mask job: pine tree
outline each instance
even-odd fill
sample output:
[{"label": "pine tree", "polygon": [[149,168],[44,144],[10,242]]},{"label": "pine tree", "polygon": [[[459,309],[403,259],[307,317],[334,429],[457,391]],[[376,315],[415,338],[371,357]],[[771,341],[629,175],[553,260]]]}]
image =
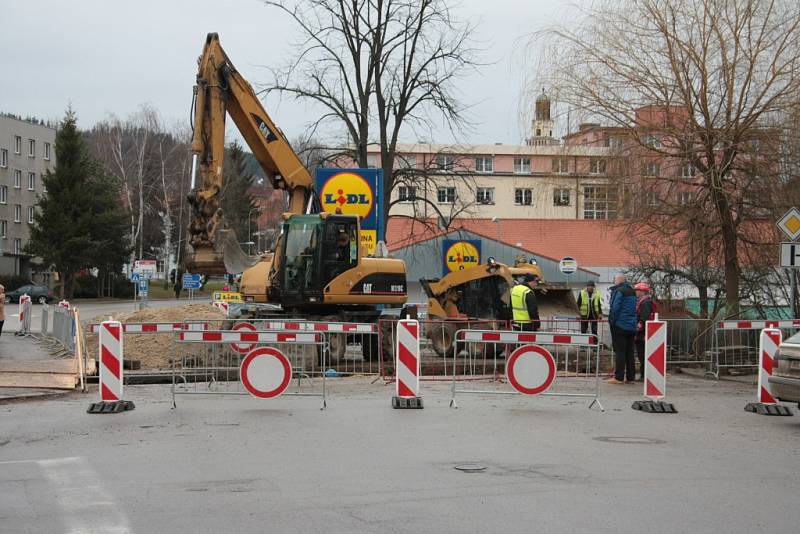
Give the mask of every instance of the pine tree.
[{"label": "pine tree", "polygon": [[248,168],[247,159],[241,145],[237,142],[233,142],[228,146],[225,163],[224,176],[225,184],[221,192],[221,199],[220,203],[223,211],[223,215],[229,229],[234,230],[240,243],[250,241],[252,237],[252,232],[257,230],[257,205],[249,192],[254,183],[254,175]]},{"label": "pine tree", "polygon": [[40,257],[58,273],[61,281],[61,296],[68,299],[72,296],[76,274],[85,269],[97,268],[104,272],[119,272],[128,254],[125,236],[126,228],[126,217],[120,206],[119,184],[103,174],[100,165],[89,155],[81,134],[77,127],[77,118],[72,109],[68,109],[57,133],[55,142],[56,168],[42,177],[46,192],[38,200],[33,222],[30,227],[31,239],[27,247],[30,253]]}]

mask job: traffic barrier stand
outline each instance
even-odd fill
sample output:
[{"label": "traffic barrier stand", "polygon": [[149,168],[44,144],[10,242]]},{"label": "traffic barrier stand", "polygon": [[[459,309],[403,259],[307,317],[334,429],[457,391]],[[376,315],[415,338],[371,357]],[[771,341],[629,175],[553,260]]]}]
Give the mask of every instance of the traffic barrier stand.
[{"label": "traffic barrier stand", "polygon": [[117,321],[105,321],[100,325],[99,336],[100,371],[99,376],[100,403],[91,403],[86,413],[95,414],[118,413],[135,409],[133,402],[123,400],[123,329],[121,323]]},{"label": "traffic barrier stand", "polygon": [[423,402],[420,394],[420,358],[419,325],[418,320],[405,319],[398,321],[395,352],[396,356],[396,394],[392,398],[392,408],[400,408],[423,409]]},{"label": "traffic barrier stand", "polygon": [[772,375],[777,352],[782,339],[782,331],[775,328],[765,328],[761,331],[759,349],[760,354],[759,361],[759,369],[757,385],[757,402],[747,404],[744,409],[749,412],[765,415],[776,416],[793,416],[792,411],[787,407],[779,404],[772,393],[769,380]]},{"label": "traffic barrier stand", "polygon": [[666,394],[667,323],[658,319],[657,313],[654,320],[645,322],[645,358],[644,381],[644,395],[649,400],[635,401],[632,405],[633,409],[649,413],[678,413],[673,404],[663,401]]},{"label": "traffic barrier stand", "polygon": [[26,336],[30,335],[31,298],[28,294],[22,294],[19,299],[18,313],[20,329],[14,334],[18,336]]},{"label": "traffic barrier stand", "polygon": [[[600,398],[600,345],[597,335],[568,332],[539,332],[496,330],[458,330],[456,334],[452,368],[451,407],[458,408],[456,400],[457,394],[508,395],[585,397],[591,399],[589,410],[595,406],[604,411]],[[481,380],[487,382],[500,382],[509,384],[511,389],[486,389],[458,388],[459,383],[471,383]],[[557,383],[563,384],[561,388],[552,390]],[[570,361],[578,362],[573,369]]]},{"label": "traffic barrier stand", "polygon": [[212,306],[220,310],[227,316],[229,315],[229,309],[230,307],[228,302],[222,301],[212,301]]},{"label": "traffic barrier stand", "polygon": [[[180,356],[172,359],[172,388],[173,408],[177,407],[177,395],[249,395],[261,399],[269,399],[283,395],[321,397],[321,410],[327,407],[326,370],[328,348],[325,334],[311,331],[274,331],[256,330],[252,323],[239,323],[240,327],[229,330],[178,330],[174,333],[176,346],[190,344],[196,345],[202,349],[191,354],[182,351]],[[320,376],[321,392],[300,392],[301,380],[304,377]],[[304,352],[299,350],[310,346],[318,348],[321,355],[320,369],[315,368],[316,357],[309,360],[311,368],[307,368]],[[297,386],[294,391],[288,391],[293,375],[297,376]]]}]

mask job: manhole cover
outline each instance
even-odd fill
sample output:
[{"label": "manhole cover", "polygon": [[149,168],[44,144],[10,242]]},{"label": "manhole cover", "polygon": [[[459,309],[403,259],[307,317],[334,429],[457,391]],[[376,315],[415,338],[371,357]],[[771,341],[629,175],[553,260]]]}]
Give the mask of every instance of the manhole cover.
[{"label": "manhole cover", "polygon": [[615,436],[602,436],[593,438],[594,440],[609,443],[632,444],[640,444],[644,445],[655,444],[662,444],[667,442],[661,440],[652,438]]},{"label": "manhole cover", "polygon": [[467,463],[465,464],[460,464],[453,467],[457,470],[468,473],[482,472],[488,467],[473,463]]}]

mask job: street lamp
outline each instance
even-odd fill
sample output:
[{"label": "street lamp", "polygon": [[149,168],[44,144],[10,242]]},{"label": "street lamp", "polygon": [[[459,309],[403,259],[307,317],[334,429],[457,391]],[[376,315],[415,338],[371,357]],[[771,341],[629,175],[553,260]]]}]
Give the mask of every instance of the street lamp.
[{"label": "street lamp", "polygon": [[254,243],[252,242],[251,225],[251,214],[255,211],[260,211],[261,207],[257,206],[249,210],[248,215],[248,256],[252,253],[250,246]]}]

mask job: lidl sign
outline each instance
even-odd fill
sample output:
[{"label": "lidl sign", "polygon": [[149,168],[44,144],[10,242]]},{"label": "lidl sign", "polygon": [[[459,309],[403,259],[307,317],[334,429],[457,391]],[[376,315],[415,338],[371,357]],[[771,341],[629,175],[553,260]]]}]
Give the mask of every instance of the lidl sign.
[{"label": "lidl sign", "polygon": [[476,266],[481,263],[481,240],[453,240],[445,239],[443,242],[443,273],[445,274]]},{"label": "lidl sign", "polygon": [[382,169],[316,169],[316,183],[319,194],[322,210],[326,212],[358,215],[361,220],[361,244],[366,246],[369,253],[374,253],[377,241],[384,238],[383,204],[382,200],[383,188]]}]

